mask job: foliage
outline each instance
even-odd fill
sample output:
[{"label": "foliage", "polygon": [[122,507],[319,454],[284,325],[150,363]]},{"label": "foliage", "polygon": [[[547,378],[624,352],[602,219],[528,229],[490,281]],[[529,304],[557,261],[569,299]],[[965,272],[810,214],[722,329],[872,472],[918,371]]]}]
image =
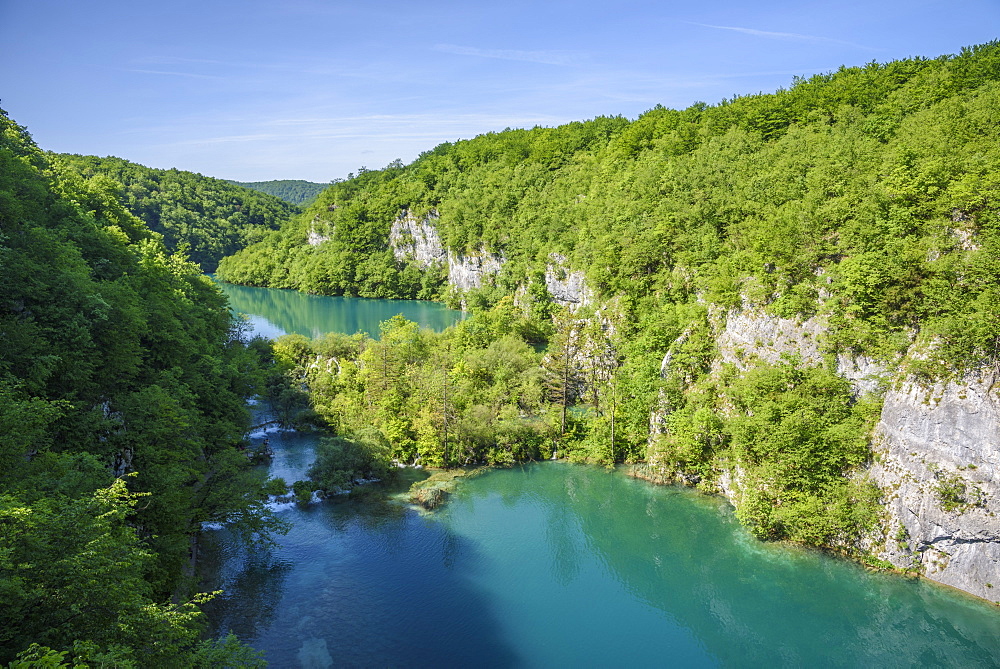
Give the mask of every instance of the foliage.
[{"label": "foliage", "polygon": [[947,512],[957,512],[961,513],[975,506],[983,506],[985,502],[984,493],[979,487],[969,482],[957,473],[949,475],[941,471],[936,471],[935,476],[937,480],[934,490],[942,509]]},{"label": "foliage", "polygon": [[387,481],[395,471],[390,459],[390,446],[387,440],[378,429],[370,428],[356,434],[354,438],[332,437],[323,439],[317,447],[316,459],[307,472],[309,479],[315,484],[314,489],[330,493],[350,489],[358,482]]},{"label": "foliage", "polygon": [[758,535],[771,538],[786,538],[813,545],[830,545],[858,535],[872,523],[877,496],[871,486],[845,475],[857,470],[870,458],[867,438],[873,413],[865,403],[853,404],[848,382],[820,367],[802,368],[787,364],[754,368],[726,389],[727,398],[735,410],[722,429],[729,435],[728,454],[744,472],[739,487],[746,498],[737,515]]},{"label": "foliage", "polygon": [[229,521],[248,537],[262,537],[279,528],[264,505],[264,476],[253,470],[237,449],[250,420],[244,402],[258,389],[260,362],[258,352],[240,340],[223,296],[194,264],[166,251],[161,236],[149,230],[120,203],[108,178],[84,179],[55,168],[24,131],[0,111],[0,268],[5,289],[0,301],[0,482],[0,597],[4,602],[0,662],[10,661],[33,641],[81,658],[80,643],[93,645],[93,655],[169,664],[193,657],[200,633],[197,604],[188,575],[191,548],[204,521]]},{"label": "foliage", "polygon": [[473,317],[438,335],[398,316],[382,323],[380,338],[330,337],[312,342],[293,336],[280,338],[275,345],[294,365],[290,375],[308,385],[313,410],[338,437],[324,445],[310,476],[322,490],[348,486],[355,479],[386,478],[391,461],[437,466],[452,466],[484,462],[498,464],[551,456],[553,434],[544,411],[542,373],[538,365],[539,355],[522,339],[494,331],[504,309],[502,305],[487,313]]},{"label": "foliage", "polygon": [[365,297],[442,297],[438,275],[394,258],[389,243],[390,225],[404,211],[416,216],[433,211],[442,242],[452,254],[502,253],[507,263],[495,282],[474,295],[490,306],[503,296],[542,287],[535,281],[556,251],[587,273],[589,285],[605,297],[625,296],[648,309],[665,302],[682,305],[701,299],[729,308],[748,300],[785,316],[823,314],[833,326],[831,346],[893,360],[916,336],[939,344],[926,368],[973,366],[997,357],[1000,304],[997,212],[1000,157],[1000,45],[992,43],[933,59],[919,58],[847,68],[794,81],[788,89],[677,110],[655,107],[634,120],[603,117],[553,128],[512,129],[438,146],[406,166],[398,163],[330,185],[303,215],[221,263],[220,274],[232,282]]},{"label": "foliage", "polygon": [[54,165],[62,174],[62,180],[84,179],[88,190],[99,190],[109,199],[115,200],[129,212],[143,221],[149,229],[162,234],[167,248],[171,252],[182,251],[206,272],[215,272],[219,259],[259,240],[264,232],[275,229],[299,210],[295,205],[238,184],[175,169],[163,170],[150,168],[118,158],[59,154],[51,156]]},{"label": "foliage", "polygon": [[245,182],[231,181],[236,185],[274,196],[294,205],[308,205],[316,198],[321,191],[328,187],[328,184],[317,183],[301,180],[272,180],[260,182]]}]

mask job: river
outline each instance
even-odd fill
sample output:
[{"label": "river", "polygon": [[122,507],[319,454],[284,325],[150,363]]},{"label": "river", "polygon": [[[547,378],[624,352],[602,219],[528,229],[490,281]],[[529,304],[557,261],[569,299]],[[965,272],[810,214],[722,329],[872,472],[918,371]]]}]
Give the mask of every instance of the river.
[{"label": "river", "polygon": [[[1000,608],[925,581],[866,571],[861,566],[814,551],[756,541],[737,523],[727,502],[680,487],[657,487],[602,468],[547,462],[491,472],[462,482],[447,505],[431,515],[395,501],[345,499],[306,506],[282,505],[280,512],[293,527],[272,552],[246,551],[224,530],[208,533],[204,554],[205,588],[226,590],[208,609],[214,632],[234,631],[277,667],[527,667],[798,666],[821,667],[1000,666]],[[291,482],[301,477],[313,458],[316,436],[273,431],[268,436],[276,454],[270,472]],[[252,304],[276,304],[278,312],[292,311],[283,301],[300,299],[296,294],[265,289],[239,289],[261,292]],[[345,300],[344,308],[371,309],[367,300]],[[276,312],[255,313],[255,317],[278,323]]]}]

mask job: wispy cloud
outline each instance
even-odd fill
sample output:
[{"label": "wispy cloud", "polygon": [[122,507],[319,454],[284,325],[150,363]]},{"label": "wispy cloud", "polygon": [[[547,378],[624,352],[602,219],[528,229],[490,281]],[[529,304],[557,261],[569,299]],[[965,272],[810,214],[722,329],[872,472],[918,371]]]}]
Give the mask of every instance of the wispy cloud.
[{"label": "wispy cloud", "polygon": [[494,59],[530,62],[553,65],[565,66],[574,64],[578,59],[578,55],[568,51],[548,50],[531,51],[499,49],[489,49],[449,44],[437,44],[433,46],[434,50],[452,54]]},{"label": "wispy cloud", "polygon": [[[251,142],[294,142],[361,138],[382,142],[393,140],[455,139],[459,136],[471,136],[505,127],[532,127],[536,125],[555,125],[566,120],[542,115],[458,114],[441,115],[435,114],[371,114],[351,116],[313,116],[248,119],[202,117],[171,126],[133,128],[122,132],[130,134],[158,135],[172,138],[163,145],[237,144]],[[216,134],[212,132],[233,125],[245,128],[250,132],[236,134],[223,132]],[[192,137],[194,127],[203,131],[200,135]]]},{"label": "wispy cloud", "polygon": [[846,41],[820,36],[788,32],[768,31],[751,28],[734,26],[726,26],[693,22],[685,22],[693,25],[708,28],[731,31],[767,39],[786,41],[816,43],[823,43],[843,45],[868,50],[875,50],[870,47]]},{"label": "wispy cloud", "polygon": [[202,79],[220,79],[223,77],[186,72],[156,70],[131,68],[125,71],[143,74],[149,74],[175,76]]},{"label": "wispy cloud", "polygon": [[228,64],[223,61],[212,59],[183,57],[170,55],[171,56],[158,55],[134,59],[132,62],[139,64],[162,65],[195,64]]}]

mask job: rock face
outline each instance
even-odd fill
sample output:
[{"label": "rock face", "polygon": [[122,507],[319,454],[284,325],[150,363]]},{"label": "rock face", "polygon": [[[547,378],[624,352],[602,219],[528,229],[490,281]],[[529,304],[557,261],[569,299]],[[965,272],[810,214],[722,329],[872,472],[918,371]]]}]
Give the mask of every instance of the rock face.
[{"label": "rock face", "polygon": [[[321,222],[318,216],[311,221],[309,232],[307,234],[307,243],[311,246],[317,246],[332,238],[332,234],[326,234],[319,232],[318,227]],[[330,224],[323,222],[324,229],[328,230]]]},{"label": "rock face", "polygon": [[499,273],[505,261],[503,254],[493,254],[482,248],[476,253],[463,255],[445,249],[434,223],[439,219],[438,213],[433,210],[419,219],[407,211],[394,220],[390,229],[390,244],[395,258],[400,261],[413,260],[422,268],[428,268],[434,265],[448,266],[448,282],[458,290],[465,291],[483,286],[487,277]]},{"label": "rock face", "polygon": [[505,262],[503,254],[492,254],[481,247],[478,253],[463,255],[448,251],[448,282],[457,289],[464,291],[482,287],[486,282],[487,278],[500,272]]},{"label": "rock face", "polygon": [[412,259],[422,268],[428,268],[435,264],[442,265],[447,262],[447,255],[434,225],[439,216],[437,212],[433,210],[421,218],[417,218],[407,211],[393,221],[390,231],[390,243],[395,259],[402,261]]},{"label": "rock face", "polygon": [[573,308],[586,305],[592,302],[593,294],[586,284],[584,273],[580,271],[573,271],[568,268],[566,258],[559,253],[551,253],[544,274],[546,287],[553,300],[560,305],[567,305]]},{"label": "rock face", "polygon": [[993,370],[985,375],[936,384],[928,389],[910,381],[886,393],[881,419],[875,431],[874,448],[877,458],[869,473],[884,491],[889,520],[884,537],[875,537],[871,547],[874,553],[900,567],[916,568],[927,577],[995,602],[1000,602],[1000,488],[1000,402],[996,390],[997,373]]},{"label": "rock face", "polygon": [[[729,312],[723,329],[717,340],[718,357],[715,364],[731,363],[742,369],[746,368],[747,362],[755,358],[770,364],[779,363],[784,355],[798,357],[806,367],[824,364],[822,346],[827,327],[821,316],[800,320],[783,318],[769,314],[760,309],[744,309]],[[855,396],[880,392],[884,389],[886,368],[864,355],[837,354],[837,374],[851,382]]]},{"label": "rock face", "polygon": [[[871,437],[875,459],[867,473],[882,491],[886,525],[874,536],[865,538],[862,548],[900,568],[913,569],[931,579],[1000,604],[1000,391],[1000,369],[983,370],[981,374],[924,387],[912,380],[894,378],[891,371],[867,357],[841,354],[836,358],[836,373],[851,382],[855,395],[884,394],[881,417]],[[728,362],[743,370],[758,361],[774,364],[790,354],[806,365],[824,364],[823,345],[827,325],[819,317],[799,321],[781,318],[753,308],[725,313],[724,324],[717,324],[715,369]],[[732,503],[739,504],[739,470],[720,472],[718,488]],[[664,432],[670,407],[655,407],[650,419],[651,439]],[[660,374],[668,375],[673,354],[665,355]],[[674,347],[683,344],[684,333]]]},{"label": "rock face", "polygon": [[719,354],[716,363],[732,363],[743,369],[746,365],[746,361],[755,357],[770,364],[778,363],[782,357],[790,355],[799,357],[805,366],[822,364],[823,356],[820,350],[820,339],[826,327],[817,317],[799,321],[775,316],[758,309],[732,310],[727,315],[725,325],[716,342]]}]

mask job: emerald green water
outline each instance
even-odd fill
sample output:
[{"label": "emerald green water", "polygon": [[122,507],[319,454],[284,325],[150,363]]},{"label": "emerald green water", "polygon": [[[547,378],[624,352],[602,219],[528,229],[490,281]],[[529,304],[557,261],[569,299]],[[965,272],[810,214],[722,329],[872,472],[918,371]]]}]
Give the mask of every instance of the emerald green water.
[{"label": "emerald green water", "polygon": [[[275,667],[991,667],[1000,666],[1000,608],[928,582],[866,571],[857,565],[816,552],[756,541],[738,524],[726,502],[681,488],[652,486],[614,471],[549,461],[493,472],[462,482],[445,508],[430,515],[398,502],[342,499],[309,505],[279,504],[274,507],[293,527],[272,552],[246,551],[224,529],[208,533],[203,551],[204,588],[226,590],[208,609],[214,632],[233,631],[260,650]],[[272,430],[267,435],[276,454],[270,472],[291,482],[302,477],[313,458],[317,436]]]},{"label": "emerald green water", "polygon": [[[463,482],[444,510],[430,516],[398,503],[345,501],[285,507],[281,512],[294,526],[271,555],[246,554],[222,532],[211,534],[207,560],[221,566],[207,586],[228,592],[210,611],[217,631],[232,630],[259,648],[278,667],[392,666],[397,667],[600,667],[715,666],[738,667],[995,667],[1000,657],[1000,611],[984,603],[922,581],[869,573],[856,565],[817,553],[757,542],[738,525],[726,503],[681,488],[653,486],[604,469],[549,462],[497,471]],[[274,473],[294,480],[312,459],[314,436],[273,433]]]},{"label": "emerald green water", "polygon": [[449,309],[440,303],[412,300],[367,299],[310,295],[296,291],[249,287],[220,282],[216,283],[228,298],[232,309],[247,316],[251,329],[261,336],[272,338],[285,334],[299,334],[315,338],[327,332],[339,332],[349,334],[365,332],[374,337],[379,336],[379,323],[399,314],[423,327],[439,331],[459,321],[463,316],[462,312]]}]

